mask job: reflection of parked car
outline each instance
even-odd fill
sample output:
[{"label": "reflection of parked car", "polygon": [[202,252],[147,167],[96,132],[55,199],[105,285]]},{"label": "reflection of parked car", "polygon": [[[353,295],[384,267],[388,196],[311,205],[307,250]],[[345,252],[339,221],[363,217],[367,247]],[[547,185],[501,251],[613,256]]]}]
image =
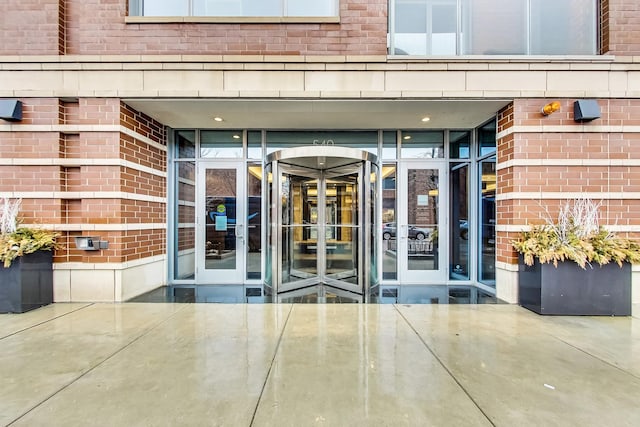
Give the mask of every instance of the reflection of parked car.
[{"label": "reflection of parked car", "polygon": [[460,233],[460,237],[465,240],[468,240],[468,231],[469,233],[468,225],[468,221],[466,220],[459,220]]},{"label": "reflection of parked car", "polygon": [[[433,229],[421,228],[414,226],[408,226],[408,237],[411,239],[423,240],[428,237],[431,233]],[[396,237],[396,227],[395,223],[384,223],[383,226],[383,239],[388,240]]]}]

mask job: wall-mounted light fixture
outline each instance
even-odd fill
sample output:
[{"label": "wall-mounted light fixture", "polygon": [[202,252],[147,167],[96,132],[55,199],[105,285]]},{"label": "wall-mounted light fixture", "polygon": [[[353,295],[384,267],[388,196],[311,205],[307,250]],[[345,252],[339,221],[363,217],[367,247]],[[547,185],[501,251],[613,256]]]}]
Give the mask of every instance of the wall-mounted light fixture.
[{"label": "wall-mounted light fixture", "polygon": [[558,101],[554,101],[550,103],[549,103],[542,107],[541,113],[545,116],[547,116],[559,110],[560,110],[561,105]]},{"label": "wall-mounted light fixture", "polygon": [[5,99],[0,101],[0,119],[12,122],[17,122],[22,120],[22,102],[18,100],[9,100]]},{"label": "wall-mounted light fixture", "polygon": [[99,236],[75,236],[75,244],[77,249],[86,250],[88,251],[104,249],[108,249],[108,241],[102,241]]}]

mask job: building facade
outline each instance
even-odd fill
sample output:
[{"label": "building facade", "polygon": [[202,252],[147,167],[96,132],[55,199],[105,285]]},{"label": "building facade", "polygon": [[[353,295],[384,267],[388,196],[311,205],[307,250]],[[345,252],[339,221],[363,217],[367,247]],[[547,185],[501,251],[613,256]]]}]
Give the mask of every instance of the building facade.
[{"label": "building facade", "polygon": [[[602,224],[632,238],[640,231],[640,139],[640,14],[633,0],[324,0],[320,1],[184,0],[7,0],[0,4],[0,95],[3,105],[19,108],[21,117],[4,114],[0,120],[0,197],[22,199],[22,222],[59,230],[66,249],[55,252],[55,301],[123,301],[161,286],[202,301],[290,301],[311,296],[361,301],[446,303],[496,298],[517,302],[517,256],[509,243],[519,231],[556,212],[566,200],[585,196],[601,202]],[[100,249],[84,250],[74,243],[79,235],[104,243]],[[556,101],[560,110],[544,116],[541,109]],[[634,302],[640,302],[639,284],[634,280]]]}]

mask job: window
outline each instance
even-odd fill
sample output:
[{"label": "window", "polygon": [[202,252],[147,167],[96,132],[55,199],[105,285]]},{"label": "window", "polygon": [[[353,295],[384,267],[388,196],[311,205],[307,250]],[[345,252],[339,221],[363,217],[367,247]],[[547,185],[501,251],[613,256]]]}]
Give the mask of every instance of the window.
[{"label": "window", "polygon": [[325,17],[338,16],[338,0],[316,0],[312,2],[305,0],[289,0],[285,1],[279,0],[130,0],[130,16],[188,16],[211,17],[300,17],[304,16],[313,17]]},{"label": "window", "polygon": [[546,0],[390,0],[390,54],[395,55],[584,55],[595,55],[597,46],[597,0],[576,0],[568,1]]}]

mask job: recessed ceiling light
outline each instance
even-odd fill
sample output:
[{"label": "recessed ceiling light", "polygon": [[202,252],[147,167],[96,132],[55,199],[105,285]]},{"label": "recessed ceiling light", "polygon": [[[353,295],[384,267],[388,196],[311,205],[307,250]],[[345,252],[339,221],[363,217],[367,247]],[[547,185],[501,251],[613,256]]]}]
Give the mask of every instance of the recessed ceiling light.
[{"label": "recessed ceiling light", "polygon": [[214,117],[214,121],[219,122],[220,122],[224,121],[222,117]]},{"label": "recessed ceiling light", "polygon": [[240,139],[240,135],[236,134],[234,134],[233,137],[235,139]]},{"label": "recessed ceiling light", "polygon": [[411,136],[410,135],[406,135],[402,138],[405,140],[407,140],[411,139]]},{"label": "recessed ceiling light", "polygon": [[426,116],[422,118],[421,121],[424,122],[428,122],[430,121],[430,117]]}]

